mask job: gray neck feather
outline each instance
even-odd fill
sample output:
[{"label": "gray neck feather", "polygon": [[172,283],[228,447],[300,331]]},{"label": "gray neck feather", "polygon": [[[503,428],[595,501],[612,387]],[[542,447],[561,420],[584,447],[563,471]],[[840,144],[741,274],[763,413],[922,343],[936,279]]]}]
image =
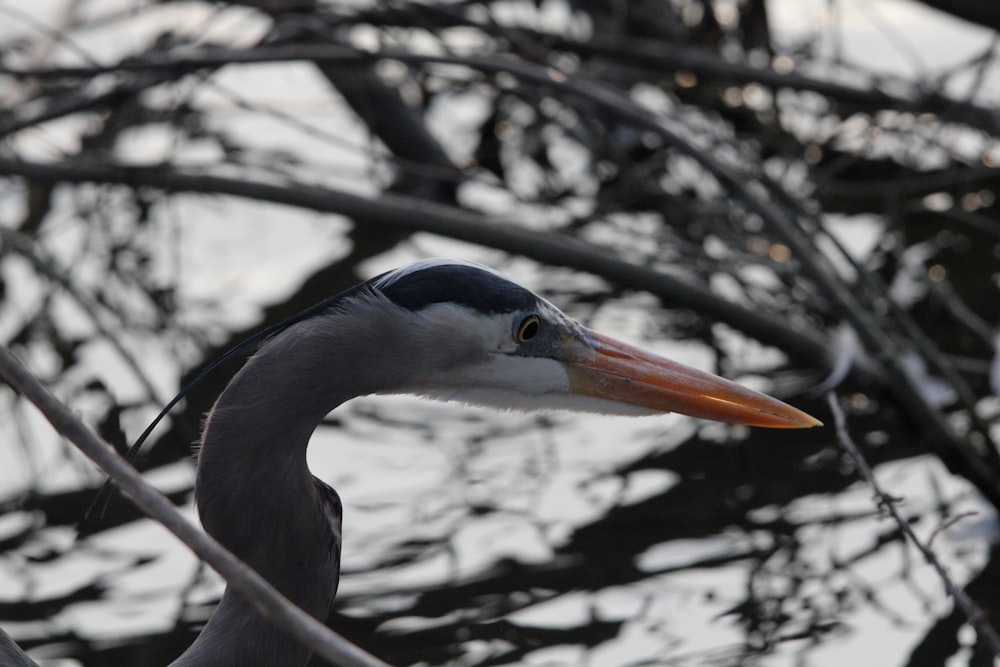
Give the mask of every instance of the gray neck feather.
[{"label": "gray neck feather", "polygon": [[[339,535],[334,535],[329,518],[306,463],[306,444],[321,418],[348,398],[397,387],[402,381],[384,370],[396,367],[385,358],[385,349],[399,351],[399,320],[383,300],[349,303],[351,315],[333,313],[301,322],[272,338],[237,374],[219,398],[207,419],[199,456],[195,495],[204,529],[261,574],[293,602],[318,619],[325,621],[336,590],[339,573]],[[228,589],[200,636],[174,665],[305,665],[311,652],[261,618],[238,594]],[[371,328],[359,331],[359,321]]]},{"label": "gray neck feather", "polygon": [[4,630],[0,629],[0,665],[7,667],[38,667],[38,663],[29,657],[13,640]]}]

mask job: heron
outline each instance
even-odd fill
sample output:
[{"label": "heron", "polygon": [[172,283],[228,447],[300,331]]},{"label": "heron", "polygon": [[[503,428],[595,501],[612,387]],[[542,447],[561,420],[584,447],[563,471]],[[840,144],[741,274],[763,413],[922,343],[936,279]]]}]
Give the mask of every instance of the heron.
[{"label": "heron", "polygon": [[[353,397],[376,394],[407,394],[509,410],[564,410],[630,416],[675,412],[714,421],[774,428],[806,428],[821,425],[817,419],[777,399],[590,330],[541,297],[485,266],[452,259],[429,259],[387,272],[346,290],[274,329],[230,381],[206,417],[197,454],[195,499],[204,529],[273,584],[282,594],[314,617],[325,621],[337,592],[342,538],[342,504],[337,491],[311,474],[305,456],[311,435],[328,413]],[[262,618],[250,603],[228,587],[198,637],[172,666],[307,665],[312,651]]]}]

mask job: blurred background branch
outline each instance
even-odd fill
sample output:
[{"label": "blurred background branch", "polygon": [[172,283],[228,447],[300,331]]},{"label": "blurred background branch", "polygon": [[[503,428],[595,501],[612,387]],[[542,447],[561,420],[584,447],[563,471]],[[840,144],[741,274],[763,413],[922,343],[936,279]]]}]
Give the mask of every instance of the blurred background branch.
[{"label": "blurred background branch", "polygon": [[[32,9],[0,1],[0,248],[0,340],[26,359],[110,443],[124,448],[172,393],[222,351],[251,333],[384,268],[434,253],[488,262],[550,297],[575,316],[701,359],[701,364],[822,413],[821,393],[835,387],[868,460],[895,474],[914,465],[912,520],[936,521],[956,543],[952,575],[974,597],[996,585],[997,551],[983,533],[962,542],[948,519],[971,502],[987,520],[1000,505],[998,326],[1000,258],[1000,46],[994,2],[817,2],[742,0],[349,3],[269,0],[235,3],[53,2]],[[920,602],[894,605],[893,585],[858,574],[904,536],[838,504],[857,490],[829,433],[788,439],[676,422],[607,438],[636,449],[577,461],[600,427],[552,419],[514,432],[544,430],[544,453],[499,463],[482,443],[514,437],[497,424],[361,406],[328,422],[318,440],[395,442],[391,427],[422,436],[396,457],[427,465],[425,483],[396,483],[390,498],[364,496],[396,461],[377,445],[356,455],[357,469],[328,468],[359,521],[334,626],[391,663],[510,664],[548,648],[573,665],[622,648],[641,628],[698,665],[780,656],[805,637],[815,654],[882,628],[918,627],[910,660],[986,656],[980,643],[964,644],[956,621],[904,562],[894,582]],[[135,631],[104,645],[71,619],[82,605],[110,604],[105,572],[56,590],[38,586],[46,571],[94,552],[115,554],[122,569],[142,571],[170,558],[111,546],[117,530],[142,530],[133,507],[119,503],[78,542],[52,537],[78,521],[101,477],[61,444],[46,440],[15,396],[3,396],[10,475],[0,478],[10,596],[0,601],[0,618],[30,625],[13,635],[31,647],[71,646],[83,664],[162,664],[189,640],[213,599],[212,580],[197,570],[172,589],[169,629]],[[706,592],[707,626],[739,629],[701,651],[647,629],[678,627],[657,617],[589,614],[571,629],[524,619],[585,590],[591,603],[621,586],[659,610],[652,588],[670,575],[743,566],[744,593]],[[203,415],[229,376],[224,370],[193,392],[137,461],[178,505],[190,500],[190,448]],[[496,547],[468,566],[460,537],[506,521],[519,526],[531,555]],[[698,540],[729,545],[685,566],[649,565],[653,553]],[[812,552],[815,531],[852,545],[832,556]],[[441,558],[452,565],[428,582],[404,576]],[[635,500],[636,479],[674,480]],[[601,508],[584,520],[568,508],[596,504]],[[824,513],[800,508],[819,498],[830,502]]]},{"label": "blurred background branch", "polygon": [[827,399],[833,418],[839,444],[848,455],[862,478],[871,488],[880,511],[889,515],[909,541],[920,553],[924,559],[934,567],[950,597],[969,623],[976,631],[980,639],[996,657],[1000,657],[1000,637],[990,623],[987,615],[952,579],[931,548],[931,543],[936,532],[925,541],[918,537],[896,507],[896,503],[904,500],[891,497],[883,491],[866,459],[852,439],[848,430],[845,415],[839,405],[835,394],[829,392]]}]

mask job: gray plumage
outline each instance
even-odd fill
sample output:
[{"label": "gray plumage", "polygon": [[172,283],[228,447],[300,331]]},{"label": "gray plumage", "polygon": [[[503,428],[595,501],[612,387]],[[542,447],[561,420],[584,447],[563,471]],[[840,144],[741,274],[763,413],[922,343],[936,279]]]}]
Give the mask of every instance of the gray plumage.
[{"label": "gray plumage", "polygon": [[39,667],[38,663],[29,657],[13,640],[1,627],[0,629],[0,666],[5,667]]},{"label": "gray plumage", "polygon": [[[457,367],[473,367],[487,355],[478,337],[460,335],[448,325],[449,315],[440,308],[444,289],[469,289],[468,282],[427,284],[423,298],[414,289],[404,290],[406,306],[398,304],[380,290],[377,278],[368,289],[353,291],[324,311],[273,336],[239,371],[220,396],[207,419],[198,457],[196,499],[204,529],[276,586],[279,591],[315,618],[325,620],[335,596],[339,575],[340,539],[340,502],[334,490],[312,477],[306,463],[306,450],[310,436],[327,413],[354,396],[388,392],[433,393],[439,375]],[[228,589],[195,643],[173,665],[184,667],[196,665],[301,665],[307,662],[311,652],[260,617],[239,595]],[[452,315],[456,327],[482,316],[469,307],[459,306],[464,312]],[[508,291],[521,290],[519,303],[527,303],[530,293],[504,280]],[[489,282],[500,279],[490,272],[476,269]],[[250,514],[252,521],[233,520]]]}]

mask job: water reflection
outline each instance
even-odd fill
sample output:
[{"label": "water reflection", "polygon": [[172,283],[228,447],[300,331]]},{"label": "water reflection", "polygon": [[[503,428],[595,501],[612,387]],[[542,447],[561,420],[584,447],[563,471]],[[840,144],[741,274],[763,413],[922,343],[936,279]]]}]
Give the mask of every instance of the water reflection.
[{"label": "water reflection", "polygon": [[[543,229],[558,241],[600,243],[604,253],[703,286],[778,320],[779,328],[849,329],[851,314],[875,323],[886,344],[867,351],[873,368],[915,349],[926,381],[964,389],[942,414],[993,465],[997,454],[982,433],[996,432],[997,294],[996,123],[989,96],[996,84],[995,34],[982,28],[943,45],[940,21],[906,35],[934,34],[916,49],[946,59],[908,79],[908,65],[877,73],[849,37],[860,23],[866,41],[897,54],[890,40],[874,40],[879,12],[849,12],[841,25],[837,3],[774,2],[770,28],[762,3],[687,3],[674,22],[628,14],[650,3],[481,3],[483,17],[522,11],[515,31],[431,11],[354,15],[335,2],[345,44],[362,34],[401,43],[414,34],[442,53],[471,41],[507,60],[512,42],[528,64],[571,66],[540,88],[473,70],[385,67],[401,84],[445,164],[419,162],[378,130],[396,125],[354,111],[345,90],[310,63],[208,70],[150,89],[152,79],[114,75],[119,101],[104,108],[86,104],[50,123],[45,114],[98,80],[3,79],[9,99],[29,100],[0,123],[36,119],[4,145],[17,157],[72,159],[155,161],[189,174],[234,175],[239,183],[320,183],[333,192],[409,194],[459,215],[483,211],[484,228]],[[931,572],[883,516],[825,432],[753,432],[671,416],[645,420],[504,414],[398,398],[357,400],[331,416],[313,439],[309,463],[346,501],[344,575],[332,625],[362,646],[397,665],[888,665],[987,664]],[[356,221],[261,201],[92,185],[56,185],[35,171],[36,180],[2,178],[0,330],[37,373],[117,447],[131,441],[168,397],[230,344],[371,274],[429,255],[459,256],[495,266],[598,329],[781,393],[819,416],[825,408],[803,392],[822,379],[814,347],[798,354],[794,373],[779,350],[750,342],[688,302],[676,311],[669,294],[625,293],[616,281],[402,229],[359,214]],[[24,404],[4,391],[0,440],[0,623],[36,655],[84,665],[163,665],[189,644],[223,589],[221,580],[124,501],[112,502],[105,517],[76,528],[102,479]],[[852,377],[836,389],[847,401],[854,433],[920,535],[932,541],[954,579],[985,605],[995,599],[998,574],[996,513],[959,474],[929,455],[926,428],[883,378]],[[152,51],[266,34],[279,20],[234,4],[156,3],[108,13],[104,3],[72,3],[72,21],[53,3],[35,3],[72,41],[20,19],[3,22],[0,38],[15,59],[32,50],[61,63],[72,42],[103,63],[133,55],[125,44],[148,32]],[[577,69],[640,110],[663,110],[663,123],[721,160],[753,197],[787,215],[807,253],[792,249],[752,205],[692,156],[557,86]],[[228,366],[192,393],[136,463],[192,518],[190,448],[204,414],[234,369]],[[737,78],[732,53],[774,61],[775,93]],[[841,293],[858,296],[854,310],[837,305],[836,290],[801,269],[805,256],[821,262]],[[697,73],[670,62],[675,42],[712,61]],[[959,100],[937,96],[961,79],[982,83]],[[914,26],[917,3],[880,3]],[[111,345],[116,340],[142,363],[130,365]],[[842,41],[850,60],[826,53]],[[838,72],[842,79],[809,79],[818,72]],[[960,472],[946,447],[934,452]]]},{"label": "water reflection", "polygon": [[[903,543],[896,527],[879,516],[865,487],[859,485],[823,432],[771,432],[709,424],[673,415],[635,420],[592,416],[503,414],[403,397],[358,399],[337,411],[314,436],[309,457],[313,472],[338,488],[345,502],[344,574],[332,626],[392,664],[702,665],[809,660],[811,664],[832,664],[854,654],[861,662],[872,659],[871,631],[885,637],[879,664],[897,664],[907,653],[907,636],[947,611],[936,577]],[[113,502],[108,520],[88,527],[94,533],[76,542],[71,528],[94,490],[34,494],[5,519],[5,590],[11,592],[0,613],[26,646],[39,645],[38,655],[73,655],[83,664],[161,665],[187,645],[209,613],[224,584],[153,523],[134,519],[125,502]],[[948,475],[936,460],[910,452],[908,434],[873,410],[865,410],[881,446],[870,453],[888,487],[907,498],[905,510],[925,536],[966,511],[977,512],[936,536],[936,546],[959,582],[974,576],[986,561],[992,515],[966,484]],[[150,477],[178,501],[190,503],[191,463],[184,458]]]}]

